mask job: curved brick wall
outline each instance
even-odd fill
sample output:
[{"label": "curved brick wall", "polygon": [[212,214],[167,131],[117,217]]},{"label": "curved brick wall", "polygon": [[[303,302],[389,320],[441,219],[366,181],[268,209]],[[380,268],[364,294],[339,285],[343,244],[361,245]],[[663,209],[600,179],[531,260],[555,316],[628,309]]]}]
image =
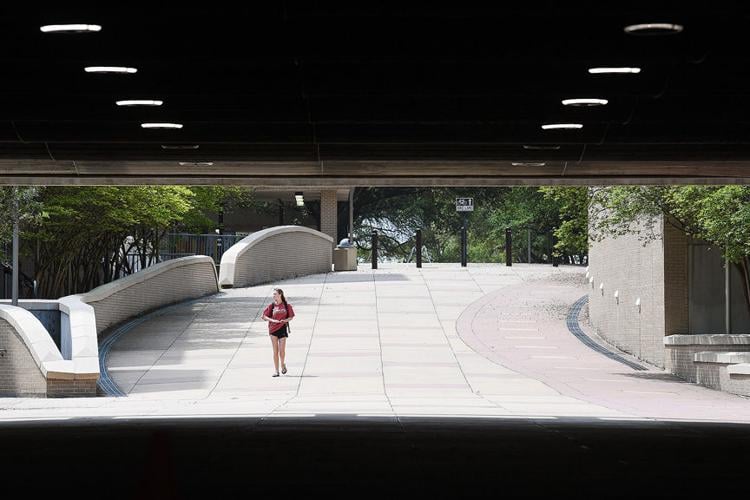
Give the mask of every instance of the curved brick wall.
[{"label": "curved brick wall", "polygon": [[157,264],[126,277],[101,286],[85,294],[79,295],[80,300],[94,308],[96,319],[96,331],[100,334],[109,327],[141,314],[167,305],[204,296],[219,292],[215,268],[212,258],[205,256],[190,256]]},{"label": "curved brick wall", "polygon": [[224,253],[221,261],[219,282],[222,287],[241,287],[312,274],[331,272],[333,245],[333,238],[325,234],[303,226],[278,226],[253,233],[234,245]]},{"label": "curved brick wall", "polygon": [[47,385],[43,373],[15,327],[5,319],[0,318],[0,396],[46,396]]}]

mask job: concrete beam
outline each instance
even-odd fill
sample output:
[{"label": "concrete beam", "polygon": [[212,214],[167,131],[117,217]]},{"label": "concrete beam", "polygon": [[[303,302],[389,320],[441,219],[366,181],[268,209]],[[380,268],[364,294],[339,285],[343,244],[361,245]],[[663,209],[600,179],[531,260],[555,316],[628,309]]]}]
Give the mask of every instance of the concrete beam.
[{"label": "concrete beam", "polygon": [[0,160],[0,185],[133,185],[144,184],[243,185],[274,188],[314,188],[318,189],[367,186],[477,186],[556,185],[645,184],[750,184],[750,161],[638,162],[619,161],[597,162],[545,162],[545,166],[518,166],[506,161],[435,161],[286,162],[216,162],[210,166],[181,166],[175,162],[92,161]]}]

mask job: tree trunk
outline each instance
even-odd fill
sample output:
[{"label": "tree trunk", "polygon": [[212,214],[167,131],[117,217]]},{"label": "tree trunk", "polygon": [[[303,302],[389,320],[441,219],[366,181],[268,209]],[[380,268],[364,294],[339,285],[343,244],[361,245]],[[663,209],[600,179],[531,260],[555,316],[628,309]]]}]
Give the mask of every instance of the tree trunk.
[{"label": "tree trunk", "polygon": [[740,264],[738,264],[742,272],[743,278],[743,288],[745,299],[745,304],[750,312],[750,258],[744,256]]}]

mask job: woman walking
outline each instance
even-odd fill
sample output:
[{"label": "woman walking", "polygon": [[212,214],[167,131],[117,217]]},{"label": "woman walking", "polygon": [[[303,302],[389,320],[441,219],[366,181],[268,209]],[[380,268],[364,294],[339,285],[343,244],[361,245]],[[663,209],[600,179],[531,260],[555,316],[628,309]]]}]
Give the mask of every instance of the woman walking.
[{"label": "woman walking", "polygon": [[273,301],[263,312],[262,319],[269,322],[269,335],[273,349],[273,359],[275,370],[273,377],[279,377],[279,364],[281,364],[281,373],[286,375],[287,371],[285,363],[285,345],[289,330],[289,321],[294,318],[294,311],[291,305],[287,303],[286,299],[282,290],[276,287],[273,293]]}]

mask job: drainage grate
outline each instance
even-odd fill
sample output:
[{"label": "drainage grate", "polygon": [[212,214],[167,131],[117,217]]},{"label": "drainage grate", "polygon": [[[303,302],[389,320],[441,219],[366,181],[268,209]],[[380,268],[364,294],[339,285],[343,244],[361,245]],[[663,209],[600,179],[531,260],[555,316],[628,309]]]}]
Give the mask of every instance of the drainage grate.
[{"label": "drainage grate", "polygon": [[569,330],[576,337],[584,344],[593,350],[609,358],[619,362],[635,370],[643,371],[648,369],[625,358],[618,354],[607,349],[594,341],[586,335],[580,327],[578,320],[579,315],[582,308],[588,301],[588,296],[585,295],[573,304],[566,319],[566,323]]}]

